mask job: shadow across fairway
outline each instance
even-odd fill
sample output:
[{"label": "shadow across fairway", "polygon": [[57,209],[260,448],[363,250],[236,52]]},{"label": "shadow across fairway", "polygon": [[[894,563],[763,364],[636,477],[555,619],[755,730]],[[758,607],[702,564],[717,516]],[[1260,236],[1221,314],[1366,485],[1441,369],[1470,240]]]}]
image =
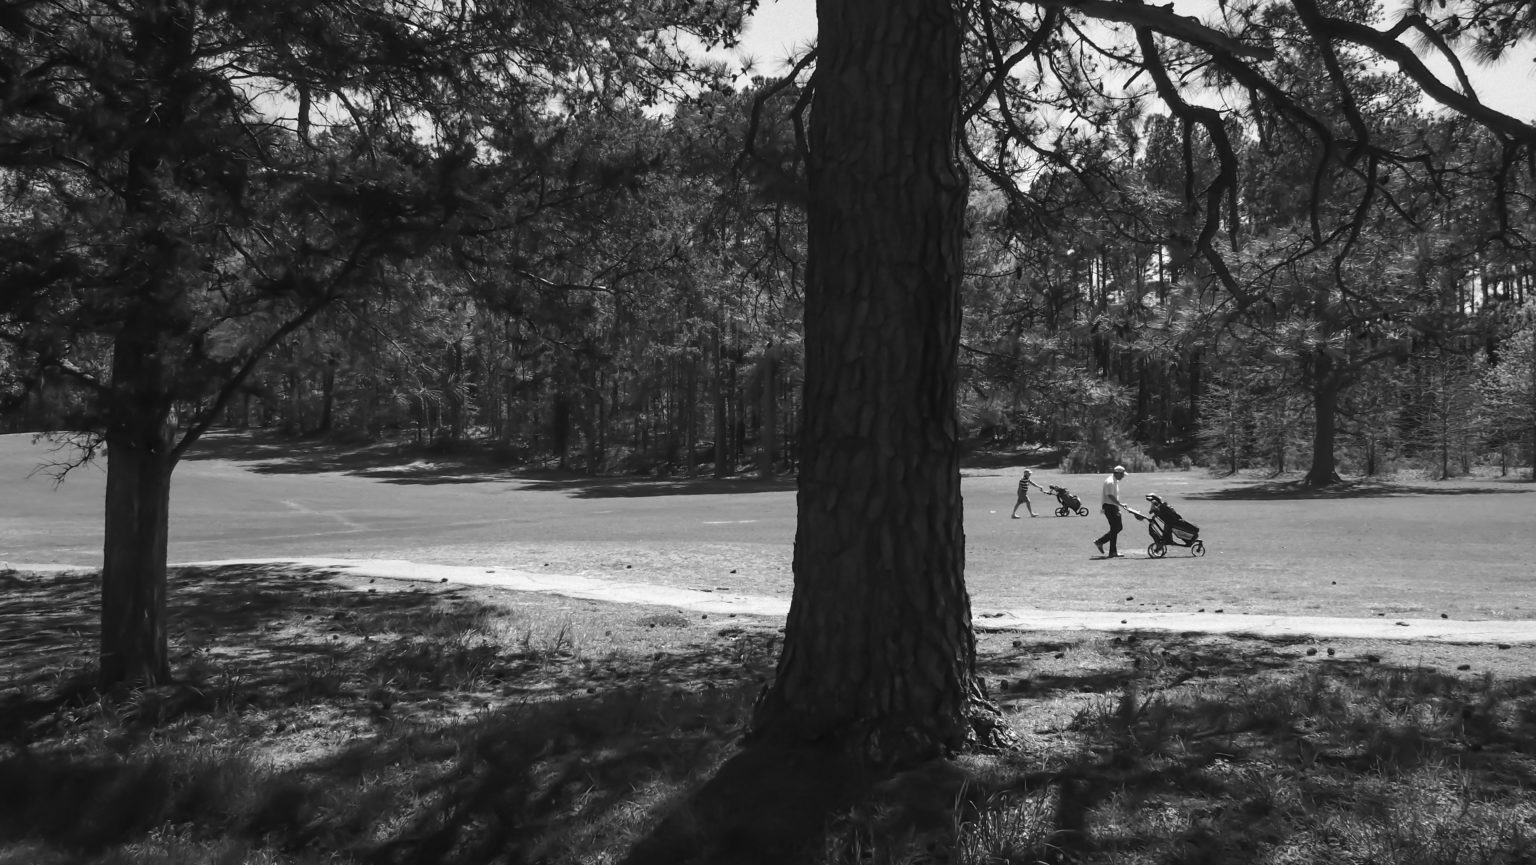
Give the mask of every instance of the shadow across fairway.
[{"label": "shadow across fairway", "polygon": [[607,498],[636,498],[685,495],[721,495],[793,491],[797,488],[794,479],[777,478],[769,480],[754,477],[670,479],[594,478],[575,478],[543,479],[520,475],[525,482],[524,490],[562,492],[578,498],[600,499]]},{"label": "shadow across fairway", "polygon": [[387,442],[349,442],[323,437],[296,437],[264,432],[215,432],[204,435],[185,456],[185,460],[224,460],[248,464],[247,469],[260,474],[296,474],[343,473],[405,483],[439,483],[472,482],[506,478],[511,469],[510,462],[483,448],[466,446],[461,448],[429,447]]},{"label": "shadow across fairway", "polygon": [[306,474],[339,473],[396,484],[433,485],[521,481],[528,490],[562,492],[581,498],[629,498],[684,495],[713,495],[784,491],[796,488],[794,478],[763,479],[745,474],[726,478],[694,477],[589,476],[563,470],[523,466],[489,448],[471,443],[455,448],[409,446],[390,443],[348,443],[325,438],[300,438],[261,432],[208,434],[185,458],[189,460],[224,460],[240,463],[255,474]]},{"label": "shadow across fairway", "polygon": [[1500,480],[1479,481],[1477,487],[1462,484],[1441,486],[1427,481],[1420,484],[1409,484],[1371,480],[1346,481],[1322,487],[1313,487],[1296,480],[1237,482],[1220,489],[1185,494],[1181,497],[1188,500],[1229,501],[1252,500],[1336,500],[1360,498],[1392,498],[1536,493],[1536,485],[1530,481]]}]

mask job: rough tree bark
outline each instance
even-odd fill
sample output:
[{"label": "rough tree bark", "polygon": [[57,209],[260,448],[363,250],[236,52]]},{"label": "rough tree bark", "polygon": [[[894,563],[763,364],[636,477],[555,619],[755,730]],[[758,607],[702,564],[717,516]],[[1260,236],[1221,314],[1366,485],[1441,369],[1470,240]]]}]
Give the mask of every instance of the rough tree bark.
[{"label": "rough tree bark", "polygon": [[131,252],[119,276],[128,290],[114,342],[103,437],[107,448],[107,479],[105,500],[99,681],[104,688],[127,683],[154,687],[170,679],[166,624],[166,584],[170,478],[175,465],[172,384],[168,366],[175,348],[172,336],[185,326],[187,312],[176,299],[175,264],[183,252],[180,240],[167,229],[179,214],[175,199],[161,188],[163,167],[174,158],[166,149],[186,117],[192,96],[186,72],[193,64],[194,10],[185,2],[169,2],[131,19],[133,65],[147,72],[132,97],[138,100],[135,120],[144,131],[127,151],[123,200]]},{"label": "rough tree bark", "polygon": [[758,474],[762,479],[772,480],[776,473],[775,463],[778,447],[778,403],[777,384],[778,365],[771,342],[765,349],[765,353],[757,371],[760,385],[759,398],[759,433]]},{"label": "rough tree bark", "polygon": [[128,320],[114,347],[112,400],[104,437],[107,447],[107,477],[105,501],[99,679],[105,688],[119,684],[160,685],[170,679],[166,625],[166,592],[170,478],[175,464],[165,373],[152,322]]},{"label": "rough tree bark", "polygon": [[1336,451],[1337,410],[1339,395],[1344,386],[1343,376],[1334,357],[1322,348],[1314,352],[1309,372],[1312,380],[1311,390],[1314,412],[1314,429],[1311,465],[1304,482],[1309,487],[1321,487],[1339,483],[1341,479],[1337,472]]},{"label": "rough tree bark", "polygon": [[888,765],[923,760],[974,745],[1000,747],[1012,739],[975,673],[975,643],[963,574],[964,554],[956,398],[966,177],[957,158],[960,35],[956,13],[948,0],[820,0],[818,63],[809,133],[809,252],[805,314],[805,397],[792,603],[776,679],[757,705],[753,734],[760,739],[814,742]]},{"label": "rough tree bark", "polygon": [[727,404],[728,385],[725,379],[724,366],[724,350],[718,319],[711,349],[713,372],[711,379],[714,424],[714,477],[723,478],[733,474],[733,469],[729,446],[729,431]]}]

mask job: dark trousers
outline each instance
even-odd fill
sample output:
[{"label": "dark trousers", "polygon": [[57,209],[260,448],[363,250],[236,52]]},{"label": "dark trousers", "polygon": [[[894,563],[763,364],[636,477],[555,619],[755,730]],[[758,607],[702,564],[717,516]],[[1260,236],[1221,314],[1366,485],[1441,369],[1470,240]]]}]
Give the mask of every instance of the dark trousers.
[{"label": "dark trousers", "polygon": [[1123,522],[1119,507],[1105,504],[1102,509],[1107,520],[1109,528],[1105,534],[1095,541],[1096,544],[1108,543],[1108,555],[1112,557],[1118,555],[1117,546],[1117,537],[1123,527]]}]

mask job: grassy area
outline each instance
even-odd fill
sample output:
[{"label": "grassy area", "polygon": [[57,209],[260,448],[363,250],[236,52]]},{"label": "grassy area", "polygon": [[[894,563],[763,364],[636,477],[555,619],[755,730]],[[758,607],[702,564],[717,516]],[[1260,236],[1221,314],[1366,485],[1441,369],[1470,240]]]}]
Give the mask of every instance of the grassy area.
[{"label": "grassy area", "polygon": [[753,698],[771,672],[779,623],[440,585],[398,584],[315,571],[242,566],[180,572],[173,576],[175,686],[111,694],[93,691],[93,575],[0,575],[5,656],[0,693],[0,863],[152,865],[351,863],[537,863],[788,862],[800,851],[810,863],[1253,862],[1514,863],[1536,860],[1536,647],[1280,642],[1195,635],[990,633],[981,636],[982,671],[1026,745],[1017,753],[922,767],[893,777],[871,777],[819,757],[738,747]]},{"label": "grassy area", "polygon": [[[1147,559],[1147,525],[1128,519],[1121,546],[1129,558],[1105,562],[1091,543],[1106,527],[1097,511],[1098,477],[1037,468],[1036,481],[1070,487],[1091,504],[1089,517],[1051,517],[1047,498],[1036,494],[1039,519],[1009,519],[1019,478],[1017,466],[974,466],[964,471],[966,581],[978,613],[1035,609],[1188,612],[1221,608],[1229,613],[1484,620],[1536,618],[1530,575],[1536,556],[1536,484],[1511,477],[1356,479],[1327,490],[1306,490],[1298,477],[1214,477],[1203,471],[1162,471],[1130,475],[1123,491],[1139,507],[1148,493],[1163,495],[1200,528],[1209,554],[1199,560],[1176,548],[1164,560]],[[178,469],[173,485],[169,558],[176,563],[227,561],[271,556],[400,559],[423,563],[577,576],[789,600],[796,497],[789,481],[556,477],[547,473],[515,474],[449,458],[419,460],[420,454],[220,432]],[[45,477],[26,478],[48,451],[16,435],[0,437],[0,481],[15,484],[16,495],[0,496],[0,560],[21,563],[100,564],[104,473],[95,467],[77,473],[56,490]]]}]

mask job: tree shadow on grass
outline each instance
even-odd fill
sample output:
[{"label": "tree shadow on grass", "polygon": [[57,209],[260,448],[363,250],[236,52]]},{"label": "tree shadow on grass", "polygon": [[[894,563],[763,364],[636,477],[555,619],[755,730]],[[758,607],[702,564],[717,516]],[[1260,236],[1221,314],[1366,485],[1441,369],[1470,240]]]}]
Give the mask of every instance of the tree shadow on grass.
[{"label": "tree shadow on grass", "polygon": [[682,495],[722,495],[773,492],[792,492],[797,488],[794,479],[778,478],[768,479],[746,476],[726,478],[623,479],[567,478],[542,479],[524,475],[525,489],[566,492],[578,498],[634,498]]},{"label": "tree shadow on grass", "polygon": [[[487,865],[506,862],[584,862],[635,833],[634,819],[660,804],[634,795],[638,789],[686,787],[699,781],[731,745],[727,722],[738,701],[719,695],[666,699],[631,691],[504,706],[467,719],[430,724],[382,722],[339,747],[317,748],[314,756],[274,769],[238,750],[115,746],[121,752],[38,750],[0,761],[0,843],[31,837],[64,852],[97,856],[175,826],[192,837],[234,839],[252,848],[304,851],[367,862],[409,865]],[[184,723],[203,714],[186,713]]]},{"label": "tree shadow on grass", "polygon": [[777,865],[809,861],[821,845],[828,826],[869,795],[872,774],[849,761],[817,750],[754,744],[734,754],[708,780],[675,805],[654,831],[631,848],[622,865]]},{"label": "tree shadow on grass", "polygon": [[5,570],[0,572],[0,635],[0,673],[0,689],[16,680],[26,672],[40,669],[63,670],[77,654],[79,635],[98,633],[99,621],[96,612],[101,590],[100,573],[84,571],[66,571],[48,575],[35,575]]},{"label": "tree shadow on grass", "polygon": [[[374,597],[343,589],[332,580],[334,573],[312,568],[265,565],[234,565],[225,567],[172,569],[169,575],[168,645],[173,667],[181,673],[182,683],[162,690],[186,703],[187,712],[208,709],[203,678],[216,668],[226,676],[234,669],[254,671],[255,690],[338,654],[339,624],[353,617],[359,604],[366,603],[370,631],[386,628],[392,617],[421,616],[436,600],[422,591],[392,592]],[[0,736],[9,741],[26,734],[28,726],[69,706],[95,699],[95,653],[99,636],[100,572],[82,571],[43,575],[4,573],[7,600],[0,624],[12,636],[0,686],[31,698],[0,706]]]},{"label": "tree shadow on grass", "polygon": [[[1296,861],[1374,861],[1384,843],[1404,850],[1447,836],[1492,858],[1452,859],[1430,855],[1401,861],[1530,861],[1536,838],[1508,828],[1536,807],[1536,678],[1513,679],[1498,685],[1421,668],[1384,666],[1362,659],[1301,663],[1256,639],[1218,647],[1195,635],[1150,634],[1082,643],[1020,639],[1013,652],[987,655],[979,665],[999,701],[1033,744],[1010,756],[965,758],[892,775],[866,774],[823,753],[748,748],[731,759],[624,860],[625,865],[661,863],[813,863],[847,865],[857,862],[1264,862],[1287,850]],[[1054,673],[1038,670],[1029,656],[1069,654],[1078,672]],[[1462,790],[1468,802],[1445,804],[1446,793]],[[769,804],[795,802],[788,812]]]},{"label": "tree shadow on grass", "polygon": [[[1404,821],[1448,821],[1438,801],[1412,803],[1415,793],[1428,786],[1431,801],[1458,787],[1474,801],[1513,795],[1503,806],[1522,810],[1531,808],[1533,736],[1485,719],[1468,723],[1466,683],[1423,671],[1389,670],[1342,662],[1320,666],[1311,682],[1274,682],[1175,699],[1151,689],[1126,693],[1074,722],[1087,743],[1086,754],[1054,771],[1051,783],[1066,789],[1056,828],[1076,829],[1060,846],[1087,861],[1113,861],[1127,855],[1184,861],[1259,861],[1277,846],[1294,844],[1301,831],[1314,831],[1319,855],[1328,852],[1329,825],[1348,835],[1351,823],[1388,837],[1397,827],[1383,825],[1379,815],[1396,812]],[[1196,819],[1170,824],[1124,812],[1124,803],[1172,804]],[[1511,846],[1509,858],[1494,856],[1484,861],[1526,861],[1536,849],[1536,838],[1495,838]],[[1093,831],[1105,813],[1122,815],[1119,831]],[[1408,701],[1445,702],[1441,711],[1403,711]],[[1370,860],[1370,849],[1330,851],[1349,861]],[[1472,826],[1457,826],[1472,844],[1487,843]],[[1423,841],[1410,831],[1392,842],[1405,847]],[[1398,682],[1375,694],[1362,681]],[[1529,680],[1511,691],[1518,698],[1530,699]],[[1335,697],[1354,694],[1346,706]]]},{"label": "tree shadow on grass", "polygon": [[1366,479],[1345,481],[1321,487],[1312,487],[1299,480],[1286,480],[1243,482],[1213,490],[1188,493],[1180,497],[1190,500],[1232,501],[1237,500],[1322,500],[1368,498],[1393,498],[1495,494],[1536,493],[1536,486],[1524,481],[1521,485],[1504,481],[1483,482],[1476,486],[1433,486],[1429,484],[1406,484]]},{"label": "tree shadow on grass", "polygon": [[186,460],[217,459],[243,463],[256,474],[305,474],[338,473],[398,484],[424,485],[520,482],[524,489],[567,493],[580,498],[627,498],[676,495],[711,495],[791,491],[796,488],[793,478],[762,479],[748,474],[724,478],[692,477],[589,476],[567,471],[524,466],[488,447],[470,443],[452,448],[399,445],[392,443],[351,443],[322,438],[302,438],[261,432],[208,434],[187,455]]},{"label": "tree shadow on grass", "polygon": [[[233,566],[179,571],[172,576],[172,626],[179,685],[103,698],[55,673],[90,668],[90,628],[74,615],[93,586],[88,575],[59,579],[6,574],[3,588],[22,616],[54,623],[22,645],[0,694],[0,856],[25,843],[39,861],[109,860],[130,845],[181,844],[179,861],[363,862],[384,865],[489,865],[493,863],[850,863],[873,851],[876,861],[940,860],[963,843],[1013,845],[968,861],[1255,861],[1311,825],[1338,826],[1352,808],[1369,835],[1398,799],[1438,777],[1532,813],[1536,792],[1536,678],[1493,681],[1355,660],[1303,662],[1261,641],[1205,643],[1202,635],[1022,636],[979,666],[1033,746],[1010,758],[926,765],[892,776],[868,772],[820,752],[738,744],[759,680],[771,667],[773,631],[749,632],[738,622],[701,641],[657,649],[614,631],[622,652],[580,655],[549,635],[549,599],[434,585],[391,588],[319,569]],[[660,618],[652,608],[615,608],[608,621],[651,635]],[[1535,842],[1514,838],[1506,861],[1528,861]],[[1323,830],[1308,862],[1328,859]]]},{"label": "tree shadow on grass", "polygon": [[[66,620],[29,639],[0,688],[0,854],[12,843],[39,843],[68,862],[160,836],[171,826],[184,845],[225,845],[175,861],[244,861],[242,850],[283,850],[285,862],[349,860],[383,863],[585,862],[644,833],[673,791],[698,785],[734,749],[744,714],[764,672],[772,632],[733,625],[706,642],[651,652],[624,640],[632,650],[580,657],[551,617],[542,597],[510,595],[495,604],[457,586],[378,586],[310,567],[230,566],[173,572],[170,615],[177,684],[103,696],[92,689],[94,639],[84,621]],[[59,617],[81,608],[93,574],[64,580],[7,574],[5,588],[21,601],[5,615]],[[648,607],[618,608],[613,619],[646,634]]]},{"label": "tree shadow on grass", "polygon": [[400,442],[351,441],[319,436],[302,437],[261,431],[213,432],[204,435],[183,458],[189,461],[217,459],[245,463],[251,471],[261,474],[296,474],[341,473],[405,483],[441,483],[472,482],[505,479],[517,465],[512,460],[488,448],[467,444],[457,447],[429,447]]},{"label": "tree shadow on grass", "polygon": [[[982,780],[984,806],[970,820],[972,835],[961,840],[976,861],[1108,863],[1126,861],[1237,862],[1284,858],[1295,861],[1380,861],[1383,848],[1404,853],[1391,861],[1533,861],[1536,836],[1509,828],[1536,807],[1536,677],[1495,680],[1445,674],[1426,667],[1377,663],[1375,658],[1303,660],[1266,641],[1149,633],[1115,642],[1090,637],[1013,640],[1013,650],[988,655],[981,667],[1006,707],[1040,743],[988,768]],[[1445,838],[1477,856],[1448,856],[1431,847]]]},{"label": "tree shadow on grass", "polygon": [[939,759],[896,771],[862,764],[846,756],[816,747],[757,743],[739,750],[706,782],[674,806],[654,831],[629,850],[621,865],[854,865],[866,862],[946,862],[954,848],[956,826],[969,815],[974,814],[986,785],[952,762]]}]

